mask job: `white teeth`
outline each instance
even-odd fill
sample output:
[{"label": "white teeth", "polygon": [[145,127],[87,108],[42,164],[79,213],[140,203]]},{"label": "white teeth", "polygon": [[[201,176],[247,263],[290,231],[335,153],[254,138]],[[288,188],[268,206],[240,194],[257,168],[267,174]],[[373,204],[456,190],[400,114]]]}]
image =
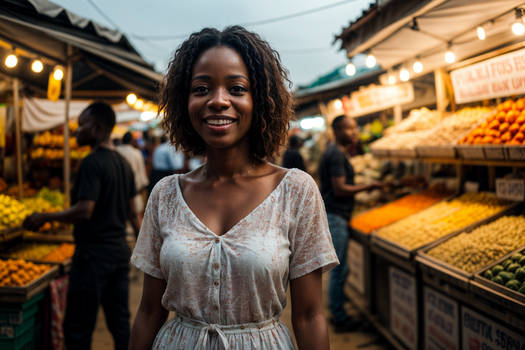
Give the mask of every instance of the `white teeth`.
[{"label": "white teeth", "polygon": [[233,120],[227,119],[208,119],[210,120],[206,120],[206,123],[210,125],[216,126],[220,126],[230,124],[234,122]]}]

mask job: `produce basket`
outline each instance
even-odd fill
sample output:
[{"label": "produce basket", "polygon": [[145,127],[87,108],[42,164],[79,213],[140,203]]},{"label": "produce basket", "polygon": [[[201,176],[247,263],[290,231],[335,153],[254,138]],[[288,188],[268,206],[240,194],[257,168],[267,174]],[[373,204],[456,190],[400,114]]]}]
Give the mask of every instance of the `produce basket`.
[{"label": "produce basket", "polygon": [[442,145],[440,146],[420,146],[416,147],[416,151],[419,157],[424,158],[442,158],[451,159],[456,158],[456,151],[453,145]]},{"label": "produce basket", "polygon": [[484,145],[485,158],[488,160],[505,160],[507,156],[505,149],[505,147],[501,145],[486,145],[485,147]]},{"label": "produce basket", "polygon": [[23,230],[19,228],[13,228],[9,229],[0,231],[0,243],[10,241],[23,235]]},{"label": "produce basket", "polygon": [[0,297],[2,301],[9,302],[23,302],[29,300],[30,298],[46,288],[47,288],[49,282],[57,275],[59,270],[58,266],[51,266],[51,268],[43,274],[30,282],[30,283],[24,286],[8,286],[0,287]]},{"label": "produce basket", "polygon": [[370,150],[373,155],[377,157],[387,157],[390,155],[390,151],[387,149],[383,149],[371,148]]},{"label": "produce basket", "polygon": [[[488,279],[484,276],[485,271],[490,270],[492,271],[496,265],[503,265],[505,261],[510,260],[512,261],[512,257],[518,254],[525,257],[525,246],[508,254],[502,258],[483,269],[477,272],[474,277],[474,281],[493,290],[510,298],[520,303],[525,310],[525,290],[523,293],[519,292],[500,284]],[[525,276],[519,284],[525,284]],[[525,269],[525,265],[520,265],[518,260],[518,265],[522,266],[518,269],[522,268]],[[517,263],[514,261],[510,264]],[[504,267],[504,272],[506,272]]]},{"label": "produce basket", "polygon": [[525,161],[525,146],[521,145],[505,145],[506,154],[508,160]]},{"label": "produce basket", "polygon": [[457,144],[456,149],[459,155],[462,159],[469,160],[484,160],[485,158],[484,147],[479,145],[458,145]]}]

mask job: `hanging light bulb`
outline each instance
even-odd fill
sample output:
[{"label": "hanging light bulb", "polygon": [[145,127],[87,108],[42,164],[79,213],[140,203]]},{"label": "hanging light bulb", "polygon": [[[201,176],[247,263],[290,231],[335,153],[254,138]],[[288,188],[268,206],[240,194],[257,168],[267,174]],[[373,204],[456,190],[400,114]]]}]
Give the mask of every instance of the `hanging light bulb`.
[{"label": "hanging light bulb", "polygon": [[336,99],[334,102],[334,106],[337,110],[341,110],[343,108],[343,104],[341,100],[340,99]]},{"label": "hanging light bulb", "polygon": [[355,65],[351,62],[347,64],[345,68],[345,72],[348,76],[352,76],[356,74],[356,69]]},{"label": "hanging light bulb", "polygon": [[481,40],[485,40],[486,37],[486,33],[484,28],[480,26],[478,26],[477,29],[477,35],[480,41]]},{"label": "hanging light bulb", "polygon": [[525,34],[525,27],[523,23],[519,20],[512,24],[512,31],[514,35],[519,36]]},{"label": "hanging light bulb", "polygon": [[413,67],[413,71],[416,73],[421,73],[423,70],[423,65],[420,61],[416,61],[415,63],[414,61]]},{"label": "hanging light bulb", "polygon": [[137,99],[134,105],[135,108],[141,110],[144,106],[144,101],[141,99]]},{"label": "hanging light bulb", "polygon": [[388,82],[390,85],[394,85],[396,83],[396,79],[394,75],[395,74],[390,74],[388,78]]},{"label": "hanging light bulb", "polygon": [[137,96],[133,93],[131,93],[127,95],[126,100],[129,105],[134,105],[137,101]]},{"label": "hanging light bulb", "polygon": [[53,73],[53,78],[56,80],[62,80],[64,76],[64,72],[62,68],[60,66],[56,66]]},{"label": "hanging light bulb", "polygon": [[445,61],[450,64],[455,62],[456,58],[454,52],[452,52],[449,48],[445,54]]},{"label": "hanging light bulb", "polygon": [[42,61],[38,59],[34,59],[36,60],[33,60],[31,66],[31,70],[35,73],[41,73],[43,70],[43,66],[44,68]]},{"label": "hanging light bulb", "polygon": [[373,68],[376,64],[376,58],[371,54],[369,54],[366,58],[366,66],[369,68]]},{"label": "hanging light bulb", "polygon": [[4,63],[7,68],[15,68],[18,63],[18,59],[16,55],[14,54],[9,54],[5,59]]},{"label": "hanging light bulb", "polygon": [[408,81],[410,79],[410,75],[409,71],[405,68],[402,68],[400,71],[400,80],[404,82]]}]

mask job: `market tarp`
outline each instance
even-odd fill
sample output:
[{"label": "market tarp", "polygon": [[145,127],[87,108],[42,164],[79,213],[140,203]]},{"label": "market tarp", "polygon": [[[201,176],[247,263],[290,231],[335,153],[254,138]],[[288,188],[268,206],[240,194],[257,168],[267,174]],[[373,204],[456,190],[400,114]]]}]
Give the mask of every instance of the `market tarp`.
[{"label": "market tarp", "polygon": [[[54,102],[46,99],[32,98],[23,98],[22,121],[22,132],[37,132],[47,130],[64,124],[65,101],[61,100]],[[87,100],[82,101],[78,100],[70,101],[70,119],[72,120],[77,119],[82,110],[88,106],[91,101]],[[125,114],[130,111],[129,105],[122,103],[112,106],[117,116],[117,122],[119,114]]]},{"label": "market tarp", "polygon": [[[46,0],[3,0],[0,9],[0,41],[4,41],[21,50],[27,51],[35,56],[65,65],[68,58],[67,48],[69,44],[73,49],[73,54],[70,58],[73,62],[73,98],[77,99],[88,98],[123,99],[128,92],[132,91],[144,98],[154,100],[157,93],[158,85],[163,76],[154,71],[152,66],[143,60],[124,35],[74,14]],[[0,65],[0,72],[8,76],[17,76],[39,96],[44,96],[47,88],[47,77],[53,67],[45,63],[46,70],[37,76],[29,68],[29,59],[21,55],[18,66],[10,70]],[[0,54],[5,56],[9,48],[0,48]]]},{"label": "market tarp", "polygon": [[[336,38],[342,41],[342,47],[347,50],[349,56],[366,52],[375,56],[378,62],[386,69],[402,64],[409,64],[417,59],[423,63],[424,73],[445,65],[443,53],[449,48],[455,53],[457,61],[479,54],[486,51],[521,39],[511,34],[510,25],[516,20],[514,9],[525,4],[524,0],[448,0],[421,1],[409,0],[393,0],[379,10],[369,14],[365,21],[366,15],[346,29]],[[482,24],[487,35],[485,40],[478,40],[476,28]]]}]

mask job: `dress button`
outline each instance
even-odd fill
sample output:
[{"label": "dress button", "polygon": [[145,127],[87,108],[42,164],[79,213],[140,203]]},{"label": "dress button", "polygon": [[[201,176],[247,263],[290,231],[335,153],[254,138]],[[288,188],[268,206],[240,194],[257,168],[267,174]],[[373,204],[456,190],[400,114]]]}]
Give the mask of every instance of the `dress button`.
[{"label": "dress button", "polygon": [[245,329],[245,327],[246,326],[242,325],[241,324],[240,329]]},{"label": "dress button", "polygon": [[215,311],[216,309],[216,312],[219,308],[219,306],[218,305],[214,305],[213,307]]},{"label": "dress button", "polygon": [[213,266],[214,269],[217,270],[218,270],[220,266],[219,265],[218,263],[215,263]]},{"label": "dress button", "polygon": [[217,281],[215,281],[214,284],[214,286],[219,286],[219,282]]},{"label": "dress button", "polygon": [[220,241],[219,237],[218,239],[217,237],[215,240],[215,243],[219,243]]}]

